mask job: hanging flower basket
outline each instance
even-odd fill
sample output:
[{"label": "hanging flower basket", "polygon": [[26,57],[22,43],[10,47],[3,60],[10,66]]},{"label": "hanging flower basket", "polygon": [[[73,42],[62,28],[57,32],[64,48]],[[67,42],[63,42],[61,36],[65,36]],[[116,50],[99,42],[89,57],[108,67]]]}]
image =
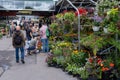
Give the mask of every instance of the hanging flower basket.
[{"label": "hanging flower basket", "polygon": [[98,26],[94,26],[92,27],[93,31],[99,31],[100,27]]},{"label": "hanging flower basket", "polygon": [[104,32],[104,33],[108,33],[108,28],[103,27],[105,28],[103,28]]}]

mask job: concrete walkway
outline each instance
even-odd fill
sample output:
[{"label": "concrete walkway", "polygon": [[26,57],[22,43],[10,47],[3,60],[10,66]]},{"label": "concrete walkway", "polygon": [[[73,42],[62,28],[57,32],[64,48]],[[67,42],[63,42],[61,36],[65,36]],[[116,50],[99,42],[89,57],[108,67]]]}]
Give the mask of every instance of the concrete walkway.
[{"label": "concrete walkway", "polygon": [[[39,54],[25,57],[26,64],[18,63],[16,63],[14,57],[13,60],[11,62],[12,66],[7,70],[4,73],[0,78],[0,80],[76,80],[78,79],[74,78],[73,77],[68,75],[60,69],[55,68],[51,67],[48,67],[46,63],[45,64],[45,59],[47,55],[43,53],[41,53]],[[5,50],[9,51],[10,50],[14,50],[11,44],[11,38],[5,38],[1,40],[0,41],[0,50],[4,51]],[[3,47],[1,46],[4,45]]]}]

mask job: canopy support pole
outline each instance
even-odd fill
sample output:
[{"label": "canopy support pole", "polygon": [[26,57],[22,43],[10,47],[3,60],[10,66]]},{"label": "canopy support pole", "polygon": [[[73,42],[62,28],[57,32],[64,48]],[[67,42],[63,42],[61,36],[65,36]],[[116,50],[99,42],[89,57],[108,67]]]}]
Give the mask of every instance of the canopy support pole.
[{"label": "canopy support pole", "polygon": [[80,52],[80,14],[78,8],[72,4],[73,3],[69,0],[66,1],[78,12],[78,49]]}]

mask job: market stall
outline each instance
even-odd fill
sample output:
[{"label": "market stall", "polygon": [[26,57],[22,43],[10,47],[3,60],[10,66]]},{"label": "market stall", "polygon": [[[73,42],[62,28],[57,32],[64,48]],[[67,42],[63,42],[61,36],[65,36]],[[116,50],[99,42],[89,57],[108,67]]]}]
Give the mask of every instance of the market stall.
[{"label": "market stall", "polygon": [[103,0],[95,2],[91,0],[90,1],[95,5],[96,5],[94,9],[88,10],[84,7],[81,6],[76,9],[78,11],[72,10],[65,10],[60,13],[56,14],[55,20],[50,26],[51,32],[52,30],[52,35],[50,38],[50,44],[51,52],[48,56],[46,60],[49,66],[53,66],[59,68],[60,68],[72,75],[77,77],[79,80],[84,79],[93,80],[115,80],[119,79],[120,71],[120,67],[119,69],[120,63],[119,55],[120,49],[120,43],[119,39],[120,33],[119,27],[120,27],[119,23],[120,19],[119,14],[120,16],[120,11],[118,6],[118,2],[116,1]]}]

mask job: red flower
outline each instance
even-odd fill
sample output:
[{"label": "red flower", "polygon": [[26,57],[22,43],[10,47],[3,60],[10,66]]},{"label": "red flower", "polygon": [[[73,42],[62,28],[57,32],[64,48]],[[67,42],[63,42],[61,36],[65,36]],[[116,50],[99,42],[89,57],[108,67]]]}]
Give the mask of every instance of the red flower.
[{"label": "red flower", "polygon": [[63,14],[64,14],[69,11],[65,10],[64,9]]},{"label": "red flower", "polygon": [[[82,8],[78,8],[78,10],[81,16],[82,15],[86,15],[87,13],[86,9]],[[75,15],[78,16],[78,12],[76,10]]]},{"label": "red flower", "polygon": [[99,58],[97,61],[98,64],[101,64],[102,60]]},{"label": "red flower", "polygon": [[93,59],[91,58],[89,58],[89,62],[92,63],[93,61]]}]

